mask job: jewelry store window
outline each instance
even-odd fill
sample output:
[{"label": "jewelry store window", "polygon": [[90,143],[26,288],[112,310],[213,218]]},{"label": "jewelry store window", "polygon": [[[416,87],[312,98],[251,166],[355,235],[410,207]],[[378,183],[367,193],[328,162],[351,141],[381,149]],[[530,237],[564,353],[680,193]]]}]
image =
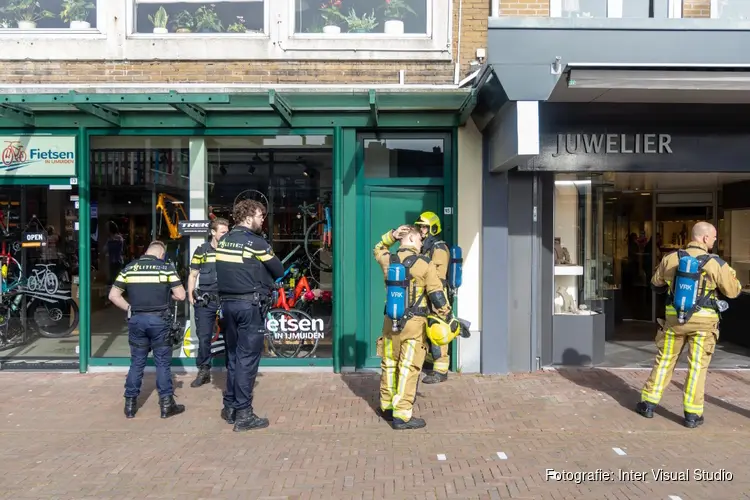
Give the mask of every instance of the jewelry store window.
[{"label": "jewelry store window", "polygon": [[605,311],[608,299],[604,296],[603,265],[603,218],[602,185],[597,176],[584,176],[558,175],[554,183],[554,239],[552,243],[552,253],[554,261],[553,320],[553,363],[567,365],[591,365],[603,361],[606,330]]}]

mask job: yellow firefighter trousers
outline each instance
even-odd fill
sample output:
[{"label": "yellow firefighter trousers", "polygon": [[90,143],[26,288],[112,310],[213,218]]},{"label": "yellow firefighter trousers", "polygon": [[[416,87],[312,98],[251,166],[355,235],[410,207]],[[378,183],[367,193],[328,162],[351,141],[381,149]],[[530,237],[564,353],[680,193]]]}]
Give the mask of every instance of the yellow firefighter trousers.
[{"label": "yellow firefighter trousers", "polygon": [[393,410],[393,417],[406,421],[411,420],[417,385],[426,354],[426,319],[422,317],[414,317],[406,322],[404,329],[399,332],[392,332],[392,321],[385,316],[382,334],[382,355],[381,366],[382,370],[380,386],[380,402],[382,410]]},{"label": "yellow firefighter trousers", "polygon": [[655,404],[659,403],[665,389],[671,380],[676,363],[683,349],[687,344],[689,350],[688,355],[689,368],[684,387],[683,407],[685,412],[693,413],[699,415],[703,415],[705,383],[707,372],[719,335],[718,322],[690,322],[684,325],[671,325],[659,320],[661,327],[656,338],[656,343],[658,350],[655,364],[642,390],[641,400]]},{"label": "yellow firefighter trousers", "polygon": [[449,344],[445,345],[439,346],[440,352],[440,358],[434,359],[429,344],[427,348],[426,362],[433,364],[433,370],[438,373],[443,374],[447,374],[449,370],[450,365],[449,348]]}]

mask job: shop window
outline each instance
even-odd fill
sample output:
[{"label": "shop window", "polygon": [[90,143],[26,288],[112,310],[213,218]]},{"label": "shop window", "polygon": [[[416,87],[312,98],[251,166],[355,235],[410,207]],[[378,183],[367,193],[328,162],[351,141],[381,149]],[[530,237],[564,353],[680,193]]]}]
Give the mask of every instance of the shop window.
[{"label": "shop window", "polygon": [[[125,264],[143,255],[150,241],[157,239],[166,243],[168,259],[174,263],[184,283],[187,279],[189,240],[178,233],[177,227],[180,220],[187,220],[189,212],[188,174],[189,170],[188,142],[186,138],[135,138],[93,137],[91,143],[90,161],[91,175],[91,260],[92,264],[91,303],[92,357],[130,357],[125,314],[108,302],[108,295],[112,282]],[[184,322],[189,312],[187,300],[178,306],[178,318]]]},{"label": "shop window", "polygon": [[295,32],[309,34],[321,33],[335,35],[343,33],[360,35],[367,34],[379,34],[389,36],[416,35],[425,35],[430,33],[431,3],[426,0],[394,0],[378,2],[367,0],[295,0]]},{"label": "shop window", "polygon": [[711,0],[711,17],[714,18],[747,21],[750,18],[750,1],[746,0]]},{"label": "shop window", "polygon": [[[332,197],[332,136],[278,136],[274,137],[207,138],[209,168],[207,201],[209,217],[225,217],[232,225],[232,206],[241,199],[253,199],[261,202],[269,208],[262,230],[263,235],[270,243],[275,254],[282,260],[286,273],[280,283],[284,291],[284,302],[276,294],[273,301],[277,309],[291,309],[288,313],[275,313],[276,324],[270,325],[264,356],[282,358],[332,358],[332,313],[334,299],[332,246],[336,239],[333,233],[333,218],[337,216]],[[288,319],[296,320],[300,328],[291,325]],[[302,292],[306,282],[310,293]],[[300,339],[299,332],[309,337]]]},{"label": "shop window", "polygon": [[652,17],[652,0],[550,0],[550,17],[577,18],[648,18]]},{"label": "shop window", "polygon": [[0,186],[0,264],[2,271],[0,302],[0,359],[19,358],[44,358],[67,359],[77,363],[79,344],[78,340],[80,316],[79,312],[78,253],[78,199],[77,186],[71,185]]},{"label": "shop window", "polygon": [[366,177],[377,178],[422,177],[443,177],[445,162],[445,141],[441,138],[390,138],[386,139],[366,138],[362,141],[364,152],[364,172]]},{"label": "shop window", "polygon": [[555,181],[554,229],[553,247],[555,284],[554,314],[581,315],[589,315],[601,312],[598,301],[603,297],[602,286],[602,248],[601,227],[602,201],[597,190],[592,189],[592,179],[587,179],[559,177]]},{"label": "shop window", "polygon": [[266,9],[265,0],[219,0],[203,3],[197,3],[193,1],[165,0],[133,0],[134,15],[133,32],[140,34],[152,33],[157,34],[263,34],[265,30]]},{"label": "shop window", "polygon": [[0,28],[26,30],[88,30],[97,28],[98,6],[104,0],[4,0],[0,5]]}]

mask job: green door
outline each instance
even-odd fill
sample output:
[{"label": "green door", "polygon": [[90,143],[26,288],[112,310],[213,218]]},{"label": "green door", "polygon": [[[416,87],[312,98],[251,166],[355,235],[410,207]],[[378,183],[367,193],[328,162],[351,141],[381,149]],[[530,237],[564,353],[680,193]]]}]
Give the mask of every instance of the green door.
[{"label": "green door", "polygon": [[[364,186],[364,223],[363,234],[365,239],[360,246],[361,275],[365,280],[360,284],[363,298],[358,333],[357,352],[358,368],[375,368],[380,366],[380,358],[376,356],[376,341],[381,333],[383,322],[385,299],[384,274],[374,258],[373,249],[384,233],[402,224],[413,223],[422,212],[427,211],[442,214],[442,187],[394,187]],[[398,242],[391,249],[394,253],[398,247]]]}]

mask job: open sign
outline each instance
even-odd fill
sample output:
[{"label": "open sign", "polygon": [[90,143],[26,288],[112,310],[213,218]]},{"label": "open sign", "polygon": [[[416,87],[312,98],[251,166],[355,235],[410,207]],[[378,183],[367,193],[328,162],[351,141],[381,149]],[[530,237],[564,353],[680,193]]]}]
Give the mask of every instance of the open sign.
[{"label": "open sign", "polygon": [[47,241],[47,236],[46,232],[42,231],[31,231],[22,233],[22,247],[36,247],[45,246]]}]

